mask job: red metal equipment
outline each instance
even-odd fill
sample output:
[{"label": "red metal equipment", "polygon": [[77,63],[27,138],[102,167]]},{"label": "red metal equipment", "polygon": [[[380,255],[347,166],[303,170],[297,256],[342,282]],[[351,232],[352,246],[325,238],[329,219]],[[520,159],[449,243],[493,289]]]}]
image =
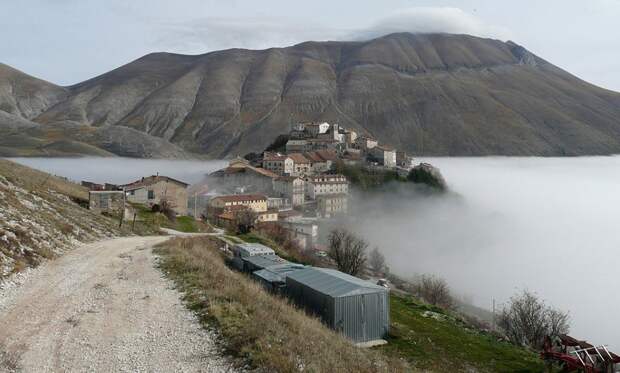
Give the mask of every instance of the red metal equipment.
[{"label": "red metal equipment", "polygon": [[550,363],[556,363],[562,368],[562,372],[606,373],[613,373],[615,364],[620,363],[620,356],[609,351],[605,345],[595,346],[590,344],[585,341],[581,341],[567,335],[561,335],[557,337],[546,337],[544,346],[541,354],[541,358]]}]

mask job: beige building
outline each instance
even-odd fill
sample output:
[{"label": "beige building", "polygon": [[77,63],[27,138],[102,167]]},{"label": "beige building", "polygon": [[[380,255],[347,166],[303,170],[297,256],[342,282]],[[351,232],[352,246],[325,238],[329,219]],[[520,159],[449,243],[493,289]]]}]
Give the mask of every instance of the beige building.
[{"label": "beige building", "polygon": [[305,180],[306,184],[306,196],[310,199],[315,199],[319,196],[333,194],[348,194],[349,183],[345,176],[337,174],[324,174],[307,177]]},{"label": "beige building", "polygon": [[279,175],[269,170],[252,166],[245,160],[236,159],[230,162],[227,168],[217,171],[209,175],[211,182],[215,188],[233,191],[238,188],[260,193],[271,193],[273,186],[273,180],[279,176]]},{"label": "beige building", "polygon": [[264,152],[263,158],[262,167],[267,170],[271,171],[279,175],[291,175],[294,171],[294,163],[293,159],[286,155],[281,155],[283,154]]},{"label": "beige building", "polygon": [[274,192],[277,197],[287,198],[291,203],[294,207],[303,205],[305,201],[305,183],[303,179],[299,177],[289,176],[284,176],[274,179],[273,186]]},{"label": "beige building", "polygon": [[274,222],[278,220],[278,212],[274,209],[268,209],[268,199],[265,195],[259,194],[246,194],[244,195],[227,195],[215,197],[210,200],[207,212],[209,218],[218,225],[230,228],[234,222],[235,218],[235,214],[244,209],[248,209],[256,213],[256,222]]},{"label": "beige building", "polygon": [[132,183],[122,186],[125,193],[127,202],[142,204],[151,207],[157,204],[160,204],[162,200],[166,199],[171,205],[176,214],[183,215],[187,214],[188,206],[188,197],[187,188],[189,184],[173,179],[169,177],[156,175],[143,178]]},{"label": "beige building", "polygon": [[347,212],[348,206],[348,194],[328,194],[326,195],[321,195],[317,196],[317,212],[319,216],[326,217],[331,217],[338,214],[342,214]]},{"label": "beige building", "polygon": [[310,160],[307,159],[303,154],[299,153],[292,153],[287,155],[293,162],[293,171],[288,175],[293,176],[302,176],[310,173],[312,169]]},{"label": "beige building", "polygon": [[267,196],[260,194],[245,194],[243,195],[225,195],[212,198],[209,202],[209,206],[214,209],[231,210],[238,206],[243,206],[249,208],[253,211],[258,213],[267,211]]}]

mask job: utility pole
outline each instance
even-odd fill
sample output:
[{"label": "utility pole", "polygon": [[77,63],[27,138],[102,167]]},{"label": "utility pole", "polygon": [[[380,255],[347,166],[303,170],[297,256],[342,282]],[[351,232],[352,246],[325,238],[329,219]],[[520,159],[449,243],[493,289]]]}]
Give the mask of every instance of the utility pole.
[{"label": "utility pole", "polygon": [[194,195],[194,218],[197,219],[197,192],[195,192]]},{"label": "utility pole", "polygon": [[496,320],[496,303],[495,298],[492,298],[492,330],[495,330],[496,328],[496,324],[495,326]]}]

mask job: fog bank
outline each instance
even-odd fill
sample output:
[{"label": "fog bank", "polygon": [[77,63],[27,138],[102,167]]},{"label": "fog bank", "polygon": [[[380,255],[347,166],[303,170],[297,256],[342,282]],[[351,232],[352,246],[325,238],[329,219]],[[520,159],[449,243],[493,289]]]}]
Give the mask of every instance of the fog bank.
[{"label": "fog bank", "polygon": [[179,160],[144,159],[113,157],[108,158],[86,157],[84,158],[8,158],[11,160],[33,168],[71,179],[78,182],[85,180],[100,183],[107,182],[117,184],[125,184],[136,180],[141,177],[159,174],[171,177],[191,184],[202,180],[205,175],[223,167],[227,164],[226,161],[216,160],[203,161]]},{"label": "fog bank", "polygon": [[572,320],[572,334],[579,338],[620,348],[620,327],[613,321],[620,308],[616,290],[620,285],[617,269],[620,258],[620,231],[618,222],[620,213],[620,157],[546,158],[507,158],[433,158],[424,159],[440,168],[455,195],[424,198],[407,188],[389,188],[389,193],[356,199],[354,229],[384,251],[392,271],[404,276],[416,273],[436,273],[446,278],[457,293],[471,295],[475,304],[488,309],[493,296],[501,304],[518,290],[526,288],[537,293],[550,304],[570,312]]}]

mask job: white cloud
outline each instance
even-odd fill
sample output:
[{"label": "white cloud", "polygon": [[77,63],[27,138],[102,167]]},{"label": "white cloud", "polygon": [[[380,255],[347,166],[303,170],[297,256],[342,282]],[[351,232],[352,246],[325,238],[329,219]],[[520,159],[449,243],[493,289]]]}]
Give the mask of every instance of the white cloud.
[{"label": "white cloud", "polygon": [[507,30],[487,24],[480,19],[458,8],[452,7],[415,7],[398,10],[374,23],[354,29],[327,27],[315,21],[310,25],[306,22],[289,18],[230,18],[210,17],[181,22],[158,24],[156,28],[160,36],[155,41],[156,46],[165,50],[180,53],[204,53],[209,51],[232,48],[240,48],[259,49],[290,46],[304,41],[347,40],[366,40],[397,32],[428,33],[455,33],[508,40],[510,34]]},{"label": "white cloud", "polygon": [[189,22],[177,23],[166,23],[161,25],[161,36],[155,42],[158,47],[179,53],[203,53],[209,51],[233,48],[263,49],[273,47],[284,47],[310,40],[322,41],[327,40],[341,39],[347,31],[318,26],[311,27],[285,19],[267,18],[251,19],[213,18],[201,18]]},{"label": "white cloud", "polygon": [[380,20],[373,25],[365,29],[357,31],[353,36],[358,39],[369,39],[396,32],[427,33],[443,33],[466,34],[483,37],[497,38],[504,40],[509,40],[511,33],[506,29],[487,24],[479,18],[460,9],[455,7],[414,7],[399,10],[388,16]]}]

